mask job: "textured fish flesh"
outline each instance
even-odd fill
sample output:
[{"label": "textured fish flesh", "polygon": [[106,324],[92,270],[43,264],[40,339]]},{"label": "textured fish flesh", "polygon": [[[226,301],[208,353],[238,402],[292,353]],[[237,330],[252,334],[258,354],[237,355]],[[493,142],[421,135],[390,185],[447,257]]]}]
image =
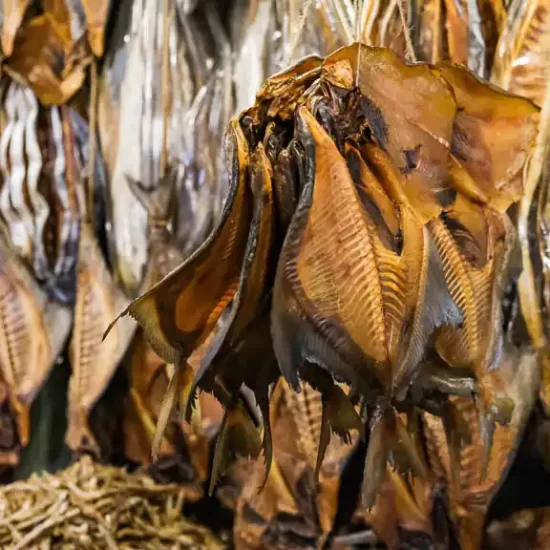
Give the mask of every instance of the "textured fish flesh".
[{"label": "textured fish flesh", "polygon": [[34,399],[44,383],[68,337],[71,326],[71,310],[48,298],[46,294],[37,284],[28,268],[16,255],[7,240],[2,235],[0,243],[0,317],[2,321],[0,331],[0,369],[9,393],[9,399],[17,419],[19,441],[24,447],[28,443],[30,431],[30,408]]}]

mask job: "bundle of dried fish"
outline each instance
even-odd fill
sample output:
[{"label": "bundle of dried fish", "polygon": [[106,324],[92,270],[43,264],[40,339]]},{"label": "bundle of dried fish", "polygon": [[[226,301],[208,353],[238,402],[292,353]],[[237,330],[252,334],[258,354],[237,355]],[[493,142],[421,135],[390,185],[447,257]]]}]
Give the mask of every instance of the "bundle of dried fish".
[{"label": "bundle of dried fish", "polygon": [[[189,415],[197,388],[214,394],[226,410],[214,457],[212,482],[234,454],[257,454],[260,448],[258,422],[242,394],[243,384],[253,391],[263,416],[263,444],[266,463],[270,466],[272,455],[267,390],[281,372],[296,390],[301,378],[322,394],[323,418],[319,439],[319,467],[332,431],[345,437],[352,430],[362,431],[363,423],[354,406],[359,400],[366,408],[370,434],[363,488],[365,508],[375,504],[388,462],[421,478],[429,475],[414,435],[411,412],[412,405],[433,413],[430,386],[443,394],[474,395],[484,459],[477,468],[480,476],[491,453],[495,424],[511,425],[513,441],[528,410],[500,369],[506,348],[501,304],[505,288],[518,276],[509,260],[517,244],[513,223],[506,212],[523,197],[522,173],[537,131],[538,109],[528,101],[486,86],[465,69],[450,65],[407,65],[390,51],[353,44],[323,59],[312,57],[269,79],[258,94],[256,104],[231,123],[227,134],[231,188],[220,224],[199,250],[152,289],[132,303],[127,311],[137,319],[158,355],[178,367],[171,396],[181,394]],[[187,359],[216,327],[217,332],[190,389]],[[439,368],[425,370],[422,360],[429,353],[438,357]],[[344,381],[351,389],[349,396],[333,380]],[[455,440],[449,441],[450,455],[460,449]],[[410,392],[413,380],[420,390]],[[499,140],[484,137],[499,134]]]},{"label": "bundle of dried fish", "polygon": [[186,500],[185,490],[176,485],[156,485],[149,476],[140,473],[130,474],[124,470],[96,464],[86,456],[66,470],[55,475],[45,474],[5,486],[0,489],[0,512],[2,519],[0,530],[0,546],[13,549],[44,548],[54,549],[84,547],[103,549],[156,549],[169,547],[176,549],[220,549],[225,547],[208,529],[192,523],[182,516],[182,507]]},{"label": "bundle of dried fish", "polygon": [[30,407],[66,342],[71,326],[71,313],[68,308],[50,299],[34,279],[29,269],[15,253],[4,233],[4,228],[0,224],[0,372],[7,389],[12,408],[16,416],[19,442],[24,446],[28,444],[30,429]]},{"label": "bundle of dried fish", "polygon": [[191,14],[185,2],[164,1],[161,5],[156,1],[133,2],[125,0],[115,18],[112,42],[104,60],[99,93],[99,130],[109,179],[110,247],[115,273],[126,291],[134,294],[143,288],[144,269],[153,259],[148,258],[147,229],[147,212],[129,184],[128,176],[142,184],[142,190],[149,194],[159,186],[168,158],[174,169],[173,193],[176,198],[166,221],[172,227],[173,243],[185,256],[201,243],[212,228],[226,194],[224,179],[218,176],[223,132],[232,110],[230,52],[223,27],[211,2],[201,2]]},{"label": "bundle of dried fish", "polygon": [[109,0],[89,1],[90,0],[52,2],[37,0],[19,0],[3,3],[1,26],[2,53],[4,57],[3,70],[13,78],[28,85],[44,105],[65,103],[69,99],[81,88],[86,76],[86,69],[92,60],[93,55],[102,56],[104,48],[104,32],[109,6]]}]

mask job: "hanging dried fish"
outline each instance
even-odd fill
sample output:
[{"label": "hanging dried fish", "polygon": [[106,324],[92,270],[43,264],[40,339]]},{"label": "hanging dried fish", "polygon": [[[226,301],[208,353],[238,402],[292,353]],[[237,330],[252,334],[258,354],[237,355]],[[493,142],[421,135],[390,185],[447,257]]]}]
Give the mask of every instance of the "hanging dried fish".
[{"label": "hanging dried fish", "polygon": [[3,2],[1,13],[1,43],[3,56],[10,56],[13,51],[13,43],[17,32],[23,20],[26,11],[30,3],[30,0],[17,0],[13,1]]},{"label": "hanging dried fish", "polygon": [[546,266],[548,254],[547,236],[548,166],[549,155],[548,140],[550,133],[550,86],[548,58],[550,54],[550,42],[548,30],[550,26],[550,3],[546,1],[536,2],[512,2],[509,8],[509,19],[499,41],[496,60],[491,80],[514,93],[520,94],[531,99],[542,107],[536,146],[525,173],[525,190],[520,204],[517,221],[523,268],[518,284],[518,290],[522,316],[532,343],[543,355],[544,368],[541,395],[544,404],[548,409],[550,401],[549,391],[550,363],[547,347],[550,334],[548,330],[548,298],[549,278]]},{"label": "hanging dried fish", "polygon": [[65,103],[69,99],[80,89],[84,81],[86,70],[92,59],[92,53],[98,56],[103,55],[104,43],[104,33],[110,0],[99,0],[92,3],[88,0],[79,1],[47,0],[40,2],[28,0],[3,2],[3,19],[1,29],[2,50],[6,58],[3,69],[17,80],[21,80],[29,86],[44,105]]},{"label": "hanging dried fish", "polygon": [[548,86],[547,69],[550,52],[550,3],[546,0],[525,1],[514,0],[508,9],[508,17],[499,39],[493,70],[491,76],[491,81],[515,94],[529,98],[541,107],[544,103]]},{"label": "hanging dried fish", "polygon": [[[202,4],[190,15],[183,2],[166,2],[169,12],[165,14],[156,1],[134,2],[128,0],[118,12],[114,26],[113,45],[106,54],[101,77],[99,96],[99,130],[109,178],[109,209],[111,217],[110,250],[116,277],[127,292],[135,294],[142,287],[144,266],[148,265],[146,235],[147,220],[146,212],[129,187],[127,176],[142,183],[147,191],[156,187],[161,177],[161,156],[182,167],[176,182],[176,213],[172,220],[175,242],[185,256],[202,243],[211,230],[226,195],[225,179],[218,177],[223,131],[231,114],[231,52],[216,11],[211,6]],[[169,68],[164,84],[159,77],[165,58]],[[168,20],[166,41],[170,47],[166,56],[163,47],[165,40],[163,18]],[[164,140],[161,121],[168,118],[168,128]]]},{"label": "hanging dried fish", "polygon": [[[228,148],[231,189],[220,224],[204,244],[176,270],[131,304],[127,311],[138,320],[155,351],[185,374],[187,357],[218,327],[211,349],[213,354],[228,345],[232,361],[204,363],[193,385],[216,395],[227,410],[215,455],[213,481],[234,454],[249,455],[259,452],[256,421],[239,394],[243,384],[252,389],[263,413],[265,461],[270,464],[269,422],[265,404],[268,387],[278,375],[266,350],[270,350],[269,326],[279,370],[296,390],[301,379],[322,393],[324,420],[317,465],[321,463],[330,430],[345,437],[352,430],[361,431],[362,423],[353,405],[358,398],[373,408],[369,418],[370,439],[363,489],[365,507],[373,506],[389,457],[402,469],[422,478],[428,475],[425,462],[398,410],[410,406],[409,386],[416,377],[431,378],[419,368],[434,336],[448,369],[466,368],[477,383],[476,403],[484,429],[484,449],[489,453],[494,422],[507,423],[512,419],[517,397],[506,384],[501,388],[491,371],[498,367],[503,337],[498,310],[508,278],[508,252],[516,237],[506,210],[523,196],[521,174],[536,134],[538,109],[527,100],[509,96],[482,83],[464,69],[451,66],[408,65],[390,51],[353,44],[323,59],[310,57],[268,80],[259,92],[255,106],[243,112],[228,128]],[[291,219],[289,227],[277,225],[271,245],[262,236],[261,212],[270,207],[270,177],[277,222]],[[263,258],[277,258],[277,268],[273,286],[257,277],[256,257],[249,252],[260,250]],[[242,310],[259,314],[233,345],[234,328]],[[513,128],[522,132],[504,132],[505,141],[483,139],[497,128]],[[453,341],[469,351],[462,357],[452,357]],[[352,388],[349,398],[334,381],[344,381]],[[249,292],[247,284],[258,280],[260,292]],[[190,383],[184,374],[180,389]]]},{"label": "hanging dried fish", "polygon": [[434,547],[438,544],[442,544],[444,549],[450,547],[448,540],[451,535],[444,518],[439,517],[434,521],[439,503],[435,485],[432,481],[422,480],[418,478],[404,476],[387,465],[374,508],[367,510],[359,504],[354,517],[355,521],[362,519],[365,524],[371,526],[372,530],[365,531],[364,535],[368,538],[373,530],[389,549],[395,549],[409,546],[414,547]]},{"label": "hanging dried fish", "polygon": [[44,291],[36,283],[28,269],[13,251],[7,238],[2,233],[0,241],[0,370],[8,390],[10,402],[16,415],[19,441],[24,446],[28,444],[30,428],[30,407],[64,345],[69,333],[71,322],[70,310],[48,298]]},{"label": "hanging dried fish", "polygon": [[[5,177],[3,187],[0,191],[0,210],[8,227],[11,241],[19,255],[32,265],[34,276],[49,294],[61,302],[68,303],[74,299],[74,281],[79,221],[83,196],[79,195],[79,189],[72,187],[70,178],[65,178],[66,172],[72,169],[66,159],[82,153],[82,121],[74,109],[68,106],[56,107],[44,107],[40,105],[31,90],[7,79],[7,99],[5,107],[8,117],[0,139],[2,146],[1,164]],[[17,105],[17,119],[12,119],[13,105]],[[75,143],[69,142],[74,137]]]},{"label": "hanging dried fish", "polygon": [[69,425],[66,438],[68,446],[74,450],[88,448],[97,453],[99,452],[92,432],[88,424],[89,413],[105,389],[127,349],[135,331],[135,326],[131,323],[123,323],[103,342],[102,337],[106,327],[114,314],[128,303],[127,298],[115,285],[109,272],[104,258],[89,224],[85,223],[81,226],[78,254],[77,279],[77,293],[74,314],[74,322],[70,353],[72,372],[69,388],[69,409],[68,413]]},{"label": "hanging dried fish", "polygon": [[[488,458],[484,458],[482,426],[479,422],[475,404],[471,398],[451,397],[446,414],[440,419],[428,413],[424,414],[425,435],[429,461],[434,471],[449,488],[449,511],[459,531],[461,548],[474,550],[480,548],[487,511],[493,497],[503,481],[521,441],[527,421],[538,394],[540,382],[540,363],[534,350],[523,350],[507,349],[495,375],[499,379],[497,383],[506,389],[515,404],[511,421],[506,425],[495,426],[494,442]],[[462,441],[457,443],[457,439],[462,432]],[[467,433],[460,426],[468,426]],[[487,472],[485,476],[481,475],[483,469]],[[487,466],[482,465],[487,459]]]},{"label": "hanging dried fish", "polygon": [[319,487],[315,481],[319,440],[322,431],[323,411],[321,394],[308,386],[302,384],[300,394],[295,393],[284,380],[280,380],[274,390],[270,405],[270,412],[275,450],[271,469],[263,490],[258,493],[257,488],[264,476],[263,467],[259,462],[254,465],[253,475],[248,478],[242,490],[237,507],[234,534],[236,548],[274,548],[287,547],[291,544],[307,547],[318,547],[332,530],[337,511],[340,479],[344,464],[353,447],[336,440],[331,441],[328,446],[326,459],[319,474]]},{"label": "hanging dried fish", "polygon": [[0,160],[4,181],[0,194],[0,212],[5,220],[11,241],[21,257],[31,262],[33,255],[34,220],[30,205],[27,201],[28,192],[27,177],[27,157],[25,149],[27,134],[27,126],[30,121],[26,112],[27,92],[25,88],[14,83],[9,83],[6,92],[5,108],[7,119],[0,140],[1,155]]},{"label": "hanging dried fish", "polygon": [[[66,440],[69,447],[75,451],[88,449],[97,454],[101,453],[89,424],[89,413],[106,388],[128,348],[135,332],[135,326],[127,322],[121,324],[104,342],[102,337],[108,323],[117,310],[126,306],[128,299],[114,282],[98,244],[93,225],[96,135],[95,129],[96,87],[96,66],[92,65],[92,85],[90,105],[90,129],[89,138],[90,154],[88,160],[88,203],[84,220],[80,228],[76,286],[76,301],[74,309],[73,332],[70,347],[70,357],[72,372],[69,385],[68,425]],[[85,170],[78,168],[77,159],[68,157],[72,169],[67,175],[76,186]]]}]

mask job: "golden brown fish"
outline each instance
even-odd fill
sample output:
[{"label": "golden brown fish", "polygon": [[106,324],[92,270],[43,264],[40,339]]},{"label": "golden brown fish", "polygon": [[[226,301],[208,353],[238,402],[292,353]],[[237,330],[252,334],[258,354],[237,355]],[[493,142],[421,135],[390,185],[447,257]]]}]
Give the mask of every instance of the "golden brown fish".
[{"label": "golden brown fish", "polygon": [[[482,466],[485,461],[482,428],[474,402],[471,398],[450,397],[450,406],[459,423],[467,423],[469,433],[460,435],[460,424],[454,424],[454,434],[444,427],[444,421],[426,412],[423,418],[429,461],[435,475],[449,486],[449,511],[458,528],[461,547],[467,550],[480,548],[487,511],[493,497],[505,478],[522,438],[527,421],[537,397],[539,389],[541,369],[540,360],[536,352],[528,349],[522,350],[508,349],[503,355],[498,370],[491,375],[497,379],[493,385],[505,388],[515,405],[510,422],[506,425],[496,425],[493,437],[493,444],[487,460],[487,467]],[[462,439],[458,444],[451,439],[457,435]],[[485,468],[486,476],[481,475]]]},{"label": "golden brown fish", "polygon": [[[530,101],[507,95],[482,83],[464,69],[445,65],[407,64],[390,50],[354,44],[324,58],[310,57],[269,79],[257,94],[256,104],[231,123],[229,130],[230,192],[220,224],[201,248],[128,308],[161,358],[180,367],[180,381],[171,386],[172,402],[180,389],[192,385],[186,359],[215,329],[219,331],[206,357],[213,357],[222,349],[231,350],[219,364],[205,362],[193,385],[214,394],[227,410],[214,458],[214,472],[223,471],[232,455],[258,452],[257,421],[240,393],[244,384],[252,390],[262,411],[267,464],[270,456],[266,389],[277,377],[271,350],[283,375],[296,390],[303,380],[321,393],[323,410],[317,466],[321,461],[331,431],[344,437],[351,431],[363,432],[363,421],[354,407],[360,402],[369,408],[370,441],[365,463],[364,490],[366,509],[373,505],[389,459],[421,479],[429,474],[415,437],[405,422],[410,405],[430,408],[429,399],[413,399],[410,388],[414,378],[431,376],[420,369],[424,355],[438,350],[451,367],[469,370],[466,388],[480,393],[476,401],[483,423],[483,443],[488,453],[493,423],[511,421],[517,396],[492,373],[504,346],[498,307],[509,279],[508,253],[515,231],[506,211],[522,197],[522,170],[533,144],[539,111]],[[261,248],[253,244],[263,242],[259,212],[268,212],[273,201],[274,240]],[[273,284],[258,275],[259,258],[278,260]],[[458,341],[464,343],[465,357],[452,357]],[[337,382],[344,382],[352,389],[347,395]],[[503,141],[486,138],[503,133]],[[521,124],[522,132],[509,131]],[[263,249],[260,257],[249,253]]]},{"label": "golden brown fish", "polygon": [[106,388],[125,353],[135,332],[135,325],[129,318],[116,327],[103,342],[103,334],[113,316],[129,302],[124,295],[115,285],[109,272],[104,258],[89,223],[83,223],[81,227],[78,255],[77,278],[77,294],[74,312],[73,331],[70,347],[70,357],[72,372],[69,385],[68,426],[66,437],[67,444],[72,450],[89,449],[99,454],[95,439],[88,423],[90,411]]}]

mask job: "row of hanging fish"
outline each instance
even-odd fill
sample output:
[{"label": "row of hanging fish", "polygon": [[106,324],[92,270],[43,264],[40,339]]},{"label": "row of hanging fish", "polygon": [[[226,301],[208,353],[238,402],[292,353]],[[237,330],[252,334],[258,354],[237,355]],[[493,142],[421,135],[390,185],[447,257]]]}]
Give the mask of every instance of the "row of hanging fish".
[{"label": "row of hanging fish", "polygon": [[[130,381],[124,422],[127,458],[148,465],[153,446],[161,468],[183,454],[190,481],[219,486],[218,496],[236,511],[235,542],[238,548],[303,547],[373,541],[376,535],[390,547],[479,548],[489,505],[508,471],[538,393],[545,404],[547,307],[545,162],[548,125],[548,2],[392,2],[235,0],[231,9],[228,38],[212,3],[125,1],[111,12],[109,38],[104,39],[108,2],[5,2],[2,9],[3,109],[1,124],[2,201],[0,366],[2,374],[0,459],[11,465],[17,461],[17,441],[24,445],[30,433],[28,410],[63,347],[70,341],[69,447],[101,453],[88,417],[125,355]],[[478,76],[535,102],[508,98],[453,66],[409,67],[387,51],[354,47],[331,54],[359,37],[366,45],[389,47],[406,59],[438,63],[445,59],[466,65]],[[520,517],[489,526],[488,536],[495,544],[507,529],[538,539],[546,529],[543,512],[520,524]],[[102,344],[103,330],[134,296],[145,293],[129,310],[140,318],[140,330],[129,317],[118,320]],[[249,476],[250,465],[237,455],[257,455],[265,450]],[[362,284],[369,286],[369,301],[355,297]],[[294,61],[313,53],[321,55],[287,70]],[[226,130],[230,115],[245,110]],[[350,533],[350,525],[364,525],[363,532]],[[208,470],[213,442],[213,476]],[[335,430],[348,444],[329,436]]]},{"label": "row of hanging fish", "polygon": [[[261,84],[254,103],[229,124],[226,149],[230,183],[228,200],[216,229],[192,256],[128,307],[158,355],[176,368],[159,419],[168,418],[173,407],[196,416],[196,393],[213,393],[226,410],[214,453],[211,490],[238,455],[262,455],[239,497],[235,534],[239,548],[262,548],[357,540],[357,536],[339,537],[336,528],[342,522],[337,489],[322,477],[326,462],[352,461],[361,437],[369,442],[362,456],[363,498],[357,495],[348,519],[370,525],[389,547],[480,548],[488,510],[511,465],[536,401],[548,404],[546,228],[548,102],[549,6],[543,2],[491,2],[359,3],[360,25],[351,2],[306,3],[292,11],[285,2],[266,2],[236,4],[249,15],[234,75],[249,73],[248,81],[263,82],[262,66],[283,68],[299,57],[293,50],[308,47],[307,33],[319,34],[313,50],[325,57],[309,57]],[[309,417],[297,406],[280,409],[280,399],[292,401],[297,388],[306,396],[313,392],[319,408],[307,459],[277,432],[280,425]],[[389,46],[408,61],[425,60],[433,65],[409,65],[387,50],[355,45],[330,53],[358,36],[369,46]],[[354,443],[342,455],[330,437],[331,431]],[[186,360],[207,345],[198,375]],[[314,505],[316,479],[333,494]],[[252,104],[251,88],[244,87],[240,108]],[[300,455],[311,481],[298,481]],[[286,23],[296,21],[294,37],[285,36]],[[487,80],[515,94],[509,96],[479,79]],[[470,71],[442,62],[448,59],[468,66]],[[496,524],[488,534],[494,539],[503,528]],[[365,542],[373,538],[370,528],[364,532]],[[251,390],[261,414],[251,404]]]},{"label": "row of hanging fish", "polygon": [[[89,420],[92,409],[103,394],[135,337],[136,325],[128,319],[102,343],[103,334],[110,320],[129,303],[129,297],[157,282],[197,246],[212,225],[223,198],[217,175],[221,135],[232,105],[228,42],[217,13],[204,4],[196,8],[188,3],[166,2],[166,16],[156,2],[124,2],[111,12],[109,44],[104,44],[109,2],[24,2],[2,3],[2,90],[0,210],[1,218],[0,367],[5,401],[14,416],[17,433],[3,463],[16,464],[19,446],[27,445],[31,431],[29,409],[61,353],[68,345],[71,371],[68,393],[68,427],[65,441],[71,450],[102,453]],[[171,164],[161,182],[160,143],[164,140]],[[139,363],[145,352],[135,343],[129,365]],[[168,85],[162,86],[158,76],[162,72]],[[163,127],[169,128],[162,140]]]}]

